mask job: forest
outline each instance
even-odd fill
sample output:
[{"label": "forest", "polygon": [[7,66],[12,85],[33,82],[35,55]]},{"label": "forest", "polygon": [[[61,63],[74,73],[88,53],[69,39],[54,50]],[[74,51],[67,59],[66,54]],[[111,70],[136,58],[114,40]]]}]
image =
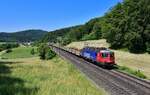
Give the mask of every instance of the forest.
[{"label": "forest", "polygon": [[131,52],[136,53],[140,53],[149,52],[150,54],[150,0],[123,0],[125,1],[119,3],[115,6],[110,9],[104,16],[96,18],[93,19],[83,25],[80,25],[66,28],[54,31],[49,32],[47,35],[45,35],[41,41],[44,42],[53,42],[57,43],[58,42],[64,45],[68,44],[74,41],[94,40],[101,39],[103,38],[107,40],[107,42],[109,42],[111,46],[110,48],[117,49],[126,48]]},{"label": "forest", "polygon": [[36,30],[30,29],[32,30],[27,30],[11,33],[1,32],[0,35],[0,42],[26,42],[35,41],[40,39],[45,35],[47,34],[47,31],[40,30]]}]

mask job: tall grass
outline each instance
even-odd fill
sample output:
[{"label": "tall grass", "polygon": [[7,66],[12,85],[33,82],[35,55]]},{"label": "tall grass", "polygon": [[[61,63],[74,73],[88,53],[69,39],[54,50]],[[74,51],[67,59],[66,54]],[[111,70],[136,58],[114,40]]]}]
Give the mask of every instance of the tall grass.
[{"label": "tall grass", "polygon": [[118,70],[121,71],[122,71],[135,76],[141,78],[146,79],[147,78],[146,75],[145,75],[139,70],[133,70],[127,67],[123,66],[118,66]]},{"label": "tall grass", "polygon": [[0,70],[0,95],[105,95],[107,94],[103,89],[97,88],[88,80],[87,80],[85,76],[80,73],[73,65],[66,62],[60,58],[58,57],[48,61],[42,61],[38,59],[40,58],[33,58],[15,59],[11,59],[9,63],[5,61],[3,62],[4,63],[0,62],[0,68],[2,67],[6,69],[5,72],[1,72]]}]

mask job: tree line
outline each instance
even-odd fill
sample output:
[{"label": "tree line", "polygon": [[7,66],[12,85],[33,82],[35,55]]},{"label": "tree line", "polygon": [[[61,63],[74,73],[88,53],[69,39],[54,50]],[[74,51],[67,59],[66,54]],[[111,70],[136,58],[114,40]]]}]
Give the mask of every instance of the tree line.
[{"label": "tree line", "polygon": [[24,30],[26,31],[21,31],[12,33],[8,33],[2,32],[0,34],[0,42],[27,42],[40,40],[43,36],[47,34],[47,31],[39,30]]},{"label": "tree line", "polygon": [[[2,43],[4,44],[0,44],[0,52],[4,50],[7,50],[8,50],[9,53],[10,49],[19,47],[19,44],[15,43]],[[6,51],[6,52],[7,52],[7,51]]]},{"label": "tree line", "polygon": [[95,18],[91,20],[83,25],[73,26],[75,27],[70,27],[54,31],[48,33],[41,41],[44,42],[48,42],[60,43],[64,45],[68,44],[74,41],[94,40],[105,38],[107,41],[111,46],[111,48],[118,49],[123,48],[127,48],[130,52],[137,53],[149,52],[150,54],[150,0],[124,0],[123,2],[119,3],[108,11],[103,17]]}]

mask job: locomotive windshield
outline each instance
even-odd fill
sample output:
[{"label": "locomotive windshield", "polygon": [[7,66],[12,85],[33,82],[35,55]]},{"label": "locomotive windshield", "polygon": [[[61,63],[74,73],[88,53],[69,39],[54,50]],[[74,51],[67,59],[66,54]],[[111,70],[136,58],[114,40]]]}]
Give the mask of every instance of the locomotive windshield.
[{"label": "locomotive windshield", "polygon": [[102,53],[102,57],[105,58],[109,57],[107,56],[114,57],[114,53],[112,52],[104,52],[106,53]]},{"label": "locomotive windshield", "polygon": [[108,56],[108,53],[102,53],[102,57],[105,58],[109,57]]}]

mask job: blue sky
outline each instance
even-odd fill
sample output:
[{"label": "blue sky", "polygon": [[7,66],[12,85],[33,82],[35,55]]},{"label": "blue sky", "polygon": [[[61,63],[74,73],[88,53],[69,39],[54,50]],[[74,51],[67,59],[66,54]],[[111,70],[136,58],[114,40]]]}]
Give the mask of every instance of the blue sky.
[{"label": "blue sky", "polygon": [[95,17],[98,17],[104,15],[109,9],[115,5],[120,1],[123,1],[121,0],[0,0],[0,32],[14,32],[22,30],[31,29],[41,29],[50,31],[53,30],[65,27],[73,26],[74,25],[83,24],[89,20]]}]

